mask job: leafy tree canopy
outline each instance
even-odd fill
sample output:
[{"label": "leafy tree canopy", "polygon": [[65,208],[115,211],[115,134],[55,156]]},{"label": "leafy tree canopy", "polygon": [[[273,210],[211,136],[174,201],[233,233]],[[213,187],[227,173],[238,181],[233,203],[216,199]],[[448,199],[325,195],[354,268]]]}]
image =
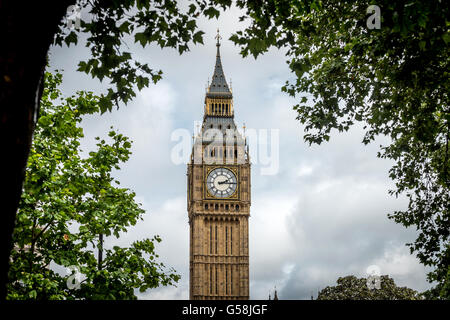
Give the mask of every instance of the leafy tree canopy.
[{"label": "leafy tree canopy", "polygon": [[[111,176],[112,169],[120,169],[120,164],[128,160],[130,154],[131,140],[112,129],[108,134],[110,142],[99,138],[96,149],[90,152],[86,158],[81,155],[80,140],[83,136],[83,130],[79,125],[83,115],[99,112],[99,97],[90,92],[80,92],[68,98],[63,97],[58,88],[62,80],[61,74],[46,73],[46,83],[41,102],[41,115],[34,135],[33,144],[28,161],[25,183],[13,236],[14,246],[11,256],[11,265],[9,274],[8,299],[135,299],[134,288],[142,291],[162,285],[172,285],[180,279],[172,270],[166,271],[164,265],[156,261],[158,256],[154,250],[154,244],[161,241],[159,237],[136,241],[129,247],[116,246],[105,250],[99,240],[99,235],[118,237],[141,219],[144,211],[135,200],[135,194],[128,189],[119,187],[119,182]],[[70,274],[60,274],[50,267],[51,262],[66,268],[75,266],[81,274],[80,289],[67,287]],[[98,259],[97,249],[102,253],[104,259]]]},{"label": "leafy tree canopy", "polygon": [[[390,170],[390,175],[397,187],[389,193],[396,196],[404,194],[409,198],[408,209],[390,213],[388,217],[407,227],[414,226],[418,229],[418,236],[414,243],[407,244],[423,264],[434,267],[434,271],[429,274],[429,282],[436,281],[439,287],[448,287],[450,262],[450,162],[449,151],[450,117],[449,91],[450,86],[449,27],[449,6],[443,1],[321,1],[317,0],[305,1],[270,0],[262,2],[254,0],[236,2],[246,12],[242,19],[250,19],[250,27],[236,33],[230,38],[241,47],[243,56],[251,54],[256,57],[273,47],[286,49],[289,66],[296,78],[281,89],[299,100],[294,107],[298,114],[297,118],[305,127],[304,139],[311,144],[329,140],[331,131],[346,131],[358,121],[364,124],[365,134],[362,141],[366,144],[374,140],[377,135],[387,135],[393,143],[381,147],[378,157],[392,159],[396,162]],[[366,22],[374,12],[366,13],[370,4],[380,6],[381,29],[369,29]],[[447,291],[441,293],[441,297],[450,298]]]},{"label": "leafy tree canopy", "polygon": [[209,18],[218,17],[221,9],[228,8],[231,4],[231,0],[220,0],[212,1],[200,0],[192,1],[184,10],[177,0],[135,0],[113,1],[94,0],[90,1],[78,0],[76,5],[81,9],[80,20],[80,30],[74,30],[67,28],[65,19],[60,25],[54,41],[54,45],[65,45],[77,44],[79,35],[83,33],[87,34],[86,46],[91,50],[91,57],[86,61],[79,61],[78,70],[100,80],[110,79],[110,87],[106,93],[101,95],[99,102],[101,112],[111,111],[113,104],[118,106],[120,102],[128,103],[135,95],[135,85],[140,91],[143,87],[148,87],[150,79],[155,83],[161,79],[162,71],[150,68],[148,64],[134,60],[131,53],[123,49],[129,39],[143,46],[154,44],[162,48],[175,48],[181,54],[189,49],[190,44],[203,43],[203,32],[197,28],[197,19],[201,14]]},{"label": "leafy tree canopy", "polygon": [[414,290],[406,287],[399,287],[395,284],[393,279],[386,275],[380,276],[379,279],[379,284],[373,283],[371,284],[379,286],[379,290],[375,287],[369,286],[366,278],[359,278],[352,275],[338,278],[336,286],[329,286],[321,290],[318,295],[317,300],[418,300],[422,299],[421,295]]},{"label": "leafy tree canopy", "polygon": [[[189,3],[172,0],[123,0],[119,1],[101,0],[62,0],[54,2],[30,2],[25,6],[20,1],[8,0],[1,3],[0,17],[2,40],[6,44],[0,54],[1,85],[0,90],[0,148],[7,154],[5,167],[9,168],[11,174],[2,179],[1,188],[5,199],[2,232],[4,246],[0,253],[2,266],[0,276],[0,297],[5,299],[13,230],[20,199],[24,177],[34,129],[39,118],[39,108],[43,87],[47,53],[51,45],[69,45],[77,44],[80,36],[86,40],[85,44],[92,54],[87,60],[78,62],[78,70],[100,80],[109,82],[106,91],[101,94],[98,100],[98,112],[104,112],[129,101],[134,97],[136,91],[148,86],[150,81],[156,82],[161,78],[162,72],[151,68],[148,64],[134,60],[126,42],[133,41],[145,46],[152,44],[165,48],[176,48],[181,54],[189,49],[189,45],[203,42],[203,32],[197,28],[197,19],[201,14],[210,18],[219,16],[219,10],[231,6],[231,0],[197,0]],[[80,29],[78,25],[77,8],[81,9],[80,16]],[[68,20],[66,13],[72,9],[74,14]],[[76,28],[71,30],[70,25]]]}]

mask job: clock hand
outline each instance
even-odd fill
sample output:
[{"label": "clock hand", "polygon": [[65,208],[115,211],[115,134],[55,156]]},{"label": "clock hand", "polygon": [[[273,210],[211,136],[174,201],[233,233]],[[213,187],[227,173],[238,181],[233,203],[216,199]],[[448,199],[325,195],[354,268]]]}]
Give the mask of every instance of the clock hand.
[{"label": "clock hand", "polygon": [[220,185],[221,184],[226,184],[224,183],[231,184],[238,184],[234,182],[230,182],[227,180],[223,181],[217,183]]}]

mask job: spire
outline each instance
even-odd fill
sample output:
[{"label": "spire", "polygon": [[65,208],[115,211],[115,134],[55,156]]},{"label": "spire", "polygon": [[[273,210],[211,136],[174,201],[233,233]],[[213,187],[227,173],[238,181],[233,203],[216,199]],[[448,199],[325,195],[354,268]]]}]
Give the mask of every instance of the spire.
[{"label": "spire", "polygon": [[216,37],[217,41],[216,45],[217,47],[216,62],[212,79],[211,83],[208,90],[207,96],[220,96],[231,97],[232,95],[228,85],[226,81],[222,66],[220,54],[220,43],[221,37],[219,33],[219,29],[218,28]]}]

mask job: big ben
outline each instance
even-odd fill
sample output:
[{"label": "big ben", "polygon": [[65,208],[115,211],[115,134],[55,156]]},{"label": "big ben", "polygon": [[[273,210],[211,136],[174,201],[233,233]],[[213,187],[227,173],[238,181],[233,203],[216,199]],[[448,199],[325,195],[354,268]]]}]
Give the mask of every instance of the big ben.
[{"label": "big ben", "polygon": [[237,129],[234,119],[233,93],[226,80],[221,61],[220,50],[220,37],[218,33],[216,61],[212,80],[209,84],[205,95],[203,123],[194,141],[191,158],[187,170],[187,204],[190,232],[190,299],[198,300],[235,299],[249,299],[249,240],[248,224],[251,200],[250,194],[251,182],[250,178],[251,170],[249,152],[246,140]]}]

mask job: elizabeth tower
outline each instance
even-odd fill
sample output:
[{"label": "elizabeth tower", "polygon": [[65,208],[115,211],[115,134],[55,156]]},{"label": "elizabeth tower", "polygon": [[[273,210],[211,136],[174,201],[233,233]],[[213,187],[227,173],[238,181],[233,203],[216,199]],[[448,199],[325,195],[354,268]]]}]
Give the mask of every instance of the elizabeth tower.
[{"label": "elizabeth tower", "polygon": [[191,159],[187,169],[187,202],[190,231],[190,299],[249,299],[249,250],[248,219],[250,215],[250,159],[246,140],[237,129],[234,120],[233,94],[226,81],[221,62],[220,51],[220,37],[218,34],[216,62],[212,80],[207,89],[205,97],[203,123],[194,140]]}]

